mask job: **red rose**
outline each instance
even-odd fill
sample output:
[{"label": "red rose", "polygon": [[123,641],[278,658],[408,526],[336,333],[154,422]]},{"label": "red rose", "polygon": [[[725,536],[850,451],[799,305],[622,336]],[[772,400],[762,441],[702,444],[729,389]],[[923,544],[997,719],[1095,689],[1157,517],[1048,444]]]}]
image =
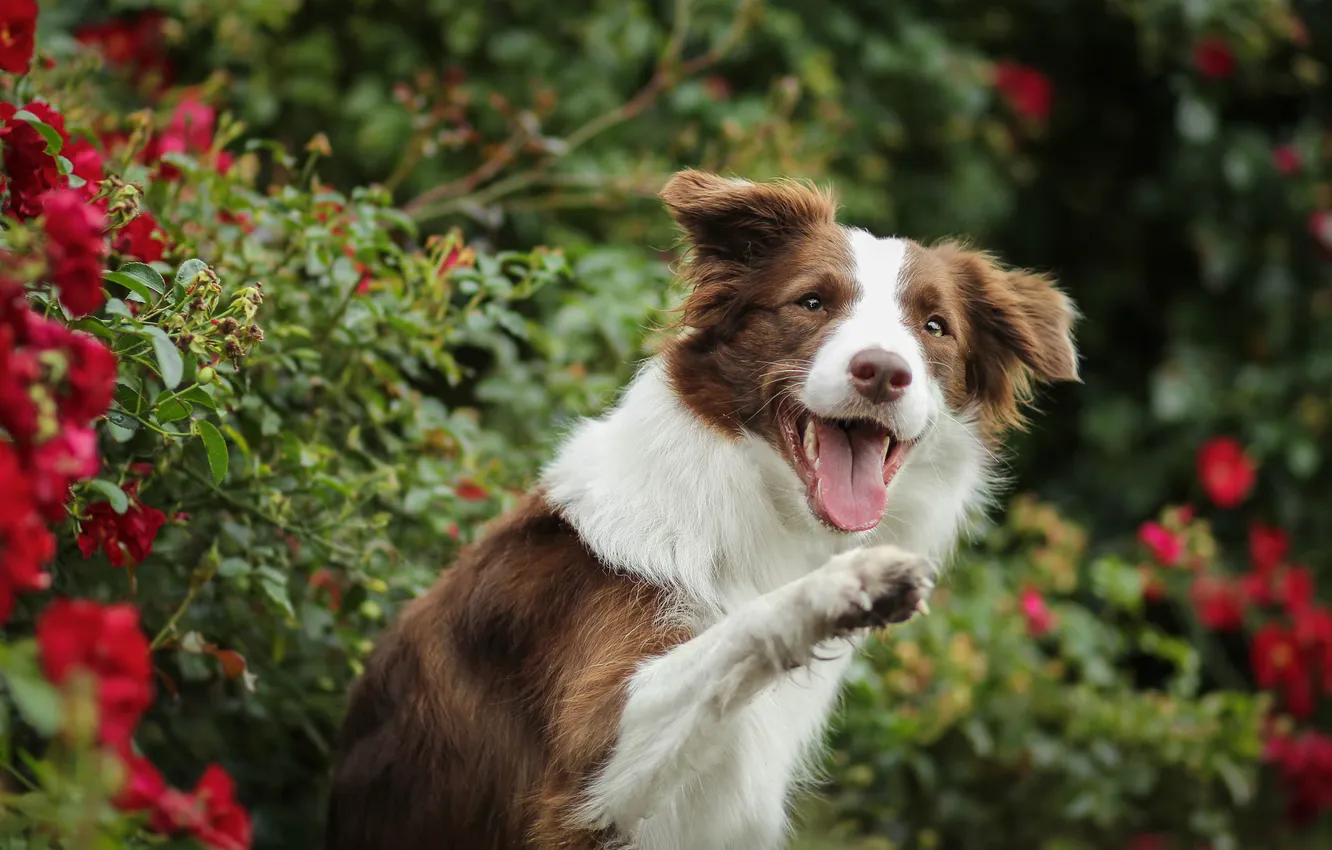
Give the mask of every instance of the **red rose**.
[{"label": "red rose", "polygon": [[29,388],[41,377],[42,369],[36,352],[29,346],[20,346],[16,327],[9,325],[0,325],[0,425],[13,440],[25,443],[35,437],[39,427],[39,410]]},{"label": "red rose", "polygon": [[85,559],[92,556],[100,547],[114,567],[141,563],[151,552],[157,534],[166,521],[165,513],[142,503],[137,494],[137,481],[123,486],[131,504],[124,514],[116,514],[108,502],[98,502],[89,506],[77,540],[79,548]]},{"label": "red rose", "polygon": [[144,757],[132,753],[127,745],[122,745],[120,755],[121,763],[126,775],[116,795],[113,799],[113,804],[120,810],[130,812],[148,811],[154,808],[168,789],[158,769]]},{"label": "red rose", "polygon": [[1287,533],[1281,528],[1254,522],[1249,526],[1249,552],[1252,565],[1255,570],[1264,573],[1268,572],[1285,561],[1289,550],[1290,542]]},{"label": "red rose", "polygon": [[1232,50],[1224,41],[1216,37],[1206,37],[1195,43],[1193,51],[1193,62],[1195,67],[1203,76],[1213,79],[1225,79],[1234,72],[1236,61]]},{"label": "red rose", "polygon": [[1034,589],[1028,588],[1023,591],[1020,597],[1020,609],[1026,621],[1028,633],[1034,637],[1040,637],[1050,632],[1054,625],[1054,617],[1039,592]]},{"label": "red rose", "polygon": [[83,179],[85,183],[81,190],[86,197],[90,198],[98,192],[100,182],[104,177],[104,158],[97,148],[85,139],[80,138],[71,141],[63,150],[63,154],[70,160],[73,174]]},{"label": "red rose", "polygon": [[[66,182],[59,172],[55,157],[46,153],[47,141],[29,122],[13,118],[18,110],[12,104],[0,103],[0,140],[5,146],[3,160],[9,183],[10,197],[8,211],[21,220],[33,218],[42,213],[42,195]],[[21,108],[53,128],[64,141],[69,141],[62,116],[44,102],[32,101]]]},{"label": "red rose", "polygon": [[1293,145],[1285,144],[1274,147],[1272,153],[1273,165],[1281,176],[1290,176],[1298,172],[1302,167],[1302,160],[1298,150]]},{"label": "red rose", "polygon": [[1013,111],[1026,118],[1042,124],[1047,121],[1051,111],[1052,87],[1049,78],[1039,71],[1027,66],[1006,61],[995,64],[993,82],[996,89],[1003,97]]},{"label": "red rose", "polygon": [[165,249],[166,234],[154,217],[149,212],[142,212],[128,224],[117,232],[112,248],[123,257],[136,259],[146,263],[156,262],[162,259]]},{"label": "red rose", "polygon": [[1294,566],[1283,569],[1276,579],[1275,595],[1289,613],[1294,614],[1308,609],[1312,603],[1315,583],[1312,573],[1305,567]]},{"label": "red rose", "polygon": [[1244,612],[1243,597],[1237,584],[1225,577],[1203,574],[1195,578],[1190,589],[1190,595],[1200,621],[1204,626],[1216,630],[1236,630],[1242,625]]},{"label": "red rose", "polygon": [[1207,494],[1217,506],[1224,508],[1234,508],[1247,497],[1256,480],[1256,467],[1238,441],[1228,437],[1217,437],[1209,440],[1200,449],[1197,456],[1198,475]]},{"label": "red rose", "polygon": [[118,374],[118,360],[110,349],[95,337],[79,332],[70,332],[66,343],[68,391],[60,396],[60,414],[62,419],[79,424],[89,423],[106,412],[113,398]]},{"label": "red rose", "polygon": [[1139,527],[1138,540],[1147,548],[1157,562],[1164,566],[1174,566],[1178,564],[1184,553],[1184,546],[1179,537],[1156,522],[1145,522]]},{"label": "red rose", "polygon": [[61,302],[75,315],[87,314],[101,307],[106,298],[101,278],[106,256],[106,240],[102,232],[106,226],[105,215],[75,190],[63,189],[49,193],[43,200],[43,209],[47,239],[47,257],[52,279],[60,288]]},{"label": "red rose", "polygon": [[1332,694],[1332,611],[1322,606],[1311,605],[1293,614],[1293,630],[1296,642],[1304,656],[1319,667],[1324,690]]},{"label": "red rose", "polygon": [[1308,824],[1324,810],[1332,807],[1332,738],[1317,731],[1309,731],[1297,738],[1270,737],[1263,753],[1266,760],[1276,765],[1289,796],[1287,810],[1288,817],[1297,824]]},{"label": "red rose", "polygon": [[49,521],[56,522],[63,518],[70,487],[74,482],[94,477],[101,466],[95,431],[88,427],[66,425],[57,435],[34,449],[29,460],[34,501]]},{"label": "red rose", "polygon": [[38,515],[30,490],[30,483],[21,459],[11,444],[0,441],[0,480],[5,483],[0,489],[0,623],[8,619],[16,595],[43,589],[49,584],[49,577],[41,569],[55,554],[55,540]]},{"label": "red rose", "polygon": [[1254,634],[1251,646],[1251,661],[1258,687],[1269,690],[1281,690],[1288,711],[1298,717],[1306,717],[1313,712],[1313,697],[1309,672],[1292,630],[1278,623],[1267,623]]},{"label": "red rose", "polygon": [[35,34],[37,11],[36,0],[4,0],[0,5],[0,70],[10,73],[22,75],[28,73],[35,46]]},{"label": "red rose", "polygon": [[113,20],[101,24],[85,26],[76,31],[75,37],[80,43],[98,50],[110,66],[129,66],[132,78],[137,84],[151,74],[157,77],[156,82],[162,86],[169,86],[174,76],[172,67],[162,48],[162,34],[164,15],[156,11],[146,11],[133,20]]},{"label": "red rose", "polygon": [[90,674],[96,678],[100,723],[99,736],[105,742],[115,744],[128,740],[143,713],[152,702],[152,675],[148,641],[140,630],[137,611],[132,606],[124,604],[105,606],[86,600],[57,599],[43,612],[35,628],[42,667],[48,679],[59,686],[78,669]]},{"label": "red rose", "polygon": [[463,478],[455,486],[455,493],[457,497],[465,501],[482,501],[489,497],[488,491],[484,488],[469,478]]},{"label": "red rose", "polygon": [[202,805],[203,811],[202,824],[194,831],[196,837],[206,846],[220,850],[249,850],[252,840],[251,822],[247,811],[235,801],[234,783],[228,774],[218,765],[210,765],[199,780],[193,795]]}]

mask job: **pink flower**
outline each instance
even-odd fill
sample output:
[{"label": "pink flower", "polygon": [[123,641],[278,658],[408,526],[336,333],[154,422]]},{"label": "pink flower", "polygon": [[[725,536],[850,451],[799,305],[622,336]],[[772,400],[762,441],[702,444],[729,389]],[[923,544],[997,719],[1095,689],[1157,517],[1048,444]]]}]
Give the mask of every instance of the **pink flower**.
[{"label": "pink flower", "polygon": [[1054,626],[1054,617],[1040,593],[1034,589],[1030,588],[1023,590],[1020,599],[1020,609],[1026,621],[1028,633],[1034,637],[1040,637],[1050,632]]},{"label": "pink flower", "polygon": [[1139,541],[1149,550],[1155,560],[1163,566],[1174,566],[1178,564],[1184,553],[1183,543],[1176,535],[1162,526],[1158,523],[1149,521],[1142,524],[1139,529],[1138,536]]},{"label": "pink flower", "polygon": [[1209,440],[1200,448],[1197,457],[1198,475],[1207,494],[1217,506],[1224,508],[1234,508],[1246,498],[1256,482],[1256,467],[1239,442],[1231,437],[1217,437]]}]

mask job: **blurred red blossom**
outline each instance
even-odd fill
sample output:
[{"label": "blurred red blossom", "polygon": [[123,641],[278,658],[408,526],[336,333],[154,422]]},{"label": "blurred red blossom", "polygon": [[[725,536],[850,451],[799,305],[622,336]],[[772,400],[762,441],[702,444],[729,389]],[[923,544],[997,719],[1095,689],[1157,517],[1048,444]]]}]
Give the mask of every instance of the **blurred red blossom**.
[{"label": "blurred red blossom", "polygon": [[34,53],[37,10],[36,0],[4,0],[0,5],[0,70],[13,74],[27,74]]},{"label": "blurred red blossom", "polygon": [[62,189],[47,194],[43,201],[44,225],[47,237],[46,252],[52,280],[59,286],[61,302],[75,315],[83,315],[99,309],[106,300],[101,277],[106,257],[106,240],[103,234],[106,224],[105,215],[75,190]]},{"label": "blurred red blossom", "polygon": [[1049,78],[1039,71],[1028,66],[1003,60],[995,65],[993,77],[994,86],[1014,112],[1037,123],[1046,123],[1051,111],[1053,89]]},{"label": "blurred red blossom", "polygon": [[1275,765],[1290,793],[1287,808],[1291,820],[1299,824],[1306,824],[1323,811],[1332,808],[1332,737],[1317,731],[1309,731],[1297,737],[1278,735],[1270,736],[1265,746],[1264,759]]},{"label": "blurred red blossom", "polygon": [[166,247],[166,238],[164,230],[151,213],[143,211],[117,232],[113,245],[114,251],[124,257],[138,260],[147,263],[159,261],[163,258]]},{"label": "blurred red blossom", "polygon": [[1232,580],[1222,576],[1203,574],[1196,577],[1190,586],[1190,596],[1200,622],[1206,627],[1216,630],[1236,630],[1242,625],[1244,610],[1243,597],[1240,586]]},{"label": "blurred red blossom", "polygon": [[1308,717],[1313,711],[1313,690],[1306,656],[1300,652],[1293,629],[1281,623],[1271,622],[1262,626],[1254,633],[1250,647],[1251,661],[1256,682],[1261,688],[1279,691],[1289,712],[1296,717]]},{"label": "blurred red blossom", "polygon": [[1019,602],[1021,611],[1025,619],[1028,633],[1034,637],[1040,637],[1050,632],[1054,626],[1054,615],[1049,609],[1044,599],[1038,591],[1033,588],[1028,588],[1022,591]]},{"label": "blurred red blossom", "polygon": [[62,599],[54,600],[43,612],[36,625],[36,635],[42,669],[49,680],[58,685],[65,683],[74,672],[82,670],[96,679],[99,711],[99,738],[113,744],[128,740],[143,713],[151,703],[153,694],[149,642],[140,630],[137,610],[129,604],[104,605],[86,600]]},{"label": "blurred red blossom", "polygon": [[1184,544],[1177,534],[1167,529],[1157,522],[1149,521],[1142,524],[1139,529],[1138,538],[1141,544],[1148,549],[1154,559],[1163,566],[1176,566],[1184,555]]},{"label": "blurred red blossom", "polygon": [[1201,39],[1195,43],[1193,50],[1193,65],[1203,76],[1218,80],[1227,78],[1233,74],[1236,66],[1236,59],[1230,46],[1220,37],[1210,36]]},{"label": "blurred red blossom", "polygon": [[4,147],[3,161],[10,195],[7,211],[23,221],[41,214],[43,208],[42,195],[68,181],[60,175],[55,157],[47,152],[47,141],[29,121],[14,117],[20,111],[25,111],[53,129],[64,143],[68,140],[63,117],[44,101],[32,101],[20,108],[10,103],[0,103],[0,142]]},{"label": "blurred red blossom", "polygon": [[1273,164],[1280,175],[1291,176],[1302,169],[1302,159],[1298,150],[1293,144],[1282,144],[1273,148],[1272,154]]},{"label": "blurred red blossom", "polygon": [[1231,437],[1214,437],[1202,445],[1197,454],[1197,469],[1199,478],[1209,498],[1218,506],[1224,508],[1234,508],[1248,496],[1256,481],[1256,467],[1239,442]]}]

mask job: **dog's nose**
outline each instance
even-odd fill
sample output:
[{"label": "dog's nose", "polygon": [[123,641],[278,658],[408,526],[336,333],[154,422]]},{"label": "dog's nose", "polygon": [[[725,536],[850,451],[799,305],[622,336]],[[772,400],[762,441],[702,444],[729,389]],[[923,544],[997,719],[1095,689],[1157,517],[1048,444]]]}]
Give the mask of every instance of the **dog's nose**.
[{"label": "dog's nose", "polygon": [[881,403],[898,400],[912,380],[910,367],[902,356],[880,348],[868,348],[857,353],[850,362],[849,372],[853,385],[858,393],[872,403]]}]

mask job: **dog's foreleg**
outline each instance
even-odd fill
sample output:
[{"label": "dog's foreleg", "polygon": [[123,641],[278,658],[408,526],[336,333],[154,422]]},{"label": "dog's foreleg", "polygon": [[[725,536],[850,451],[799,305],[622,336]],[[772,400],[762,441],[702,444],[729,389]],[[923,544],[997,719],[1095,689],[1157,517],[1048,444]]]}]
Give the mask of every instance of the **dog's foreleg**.
[{"label": "dog's foreleg", "polygon": [[717,736],[725,733],[726,721],[761,690],[794,669],[809,663],[818,643],[867,627],[905,621],[923,606],[934,585],[935,571],[925,559],[889,545],[842,553],[808,575],[744,605],[699,635],[642,664],[630,679],[617,737],[609,762],[590,785],[580,819],[600,829],[614,825],[626,831],[652,811],[654,804],[681,787],[691,774],[691,766],[716,750]]}]

